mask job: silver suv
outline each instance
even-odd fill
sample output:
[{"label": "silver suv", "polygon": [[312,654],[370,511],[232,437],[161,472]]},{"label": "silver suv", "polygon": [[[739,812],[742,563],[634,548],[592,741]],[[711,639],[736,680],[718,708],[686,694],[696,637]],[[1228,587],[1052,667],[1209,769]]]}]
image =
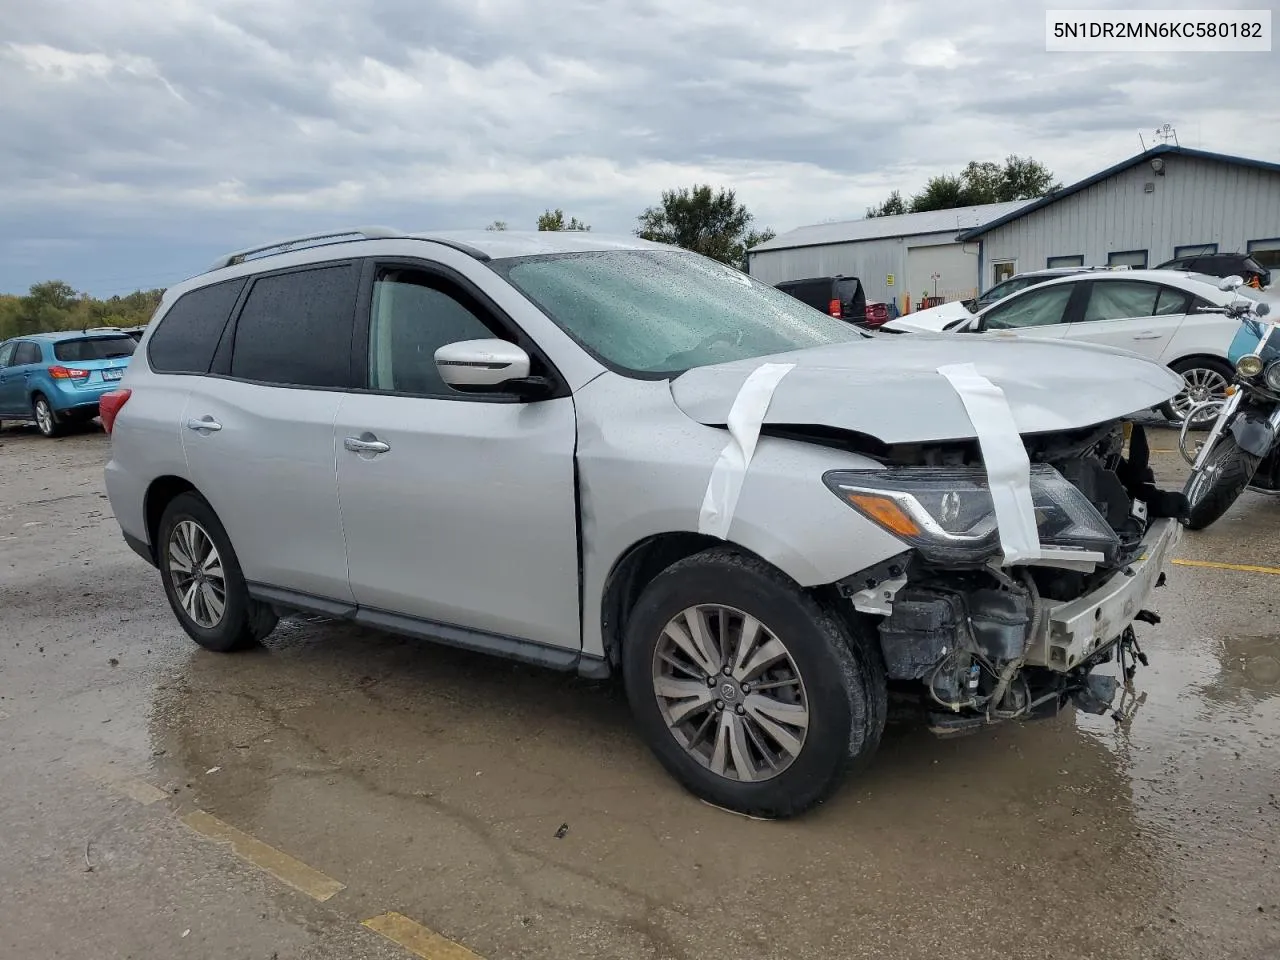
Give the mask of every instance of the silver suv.
[{"label": "silver suv", "polygon": [[722,264],[671,247],[589,233],[406,234],[368,228],[239,252],[167,292],[119,389],[100,405],[112,446],[105,482],[125,539],[157,568],[176,618],[199,645],[225,652],[266,638],[282,614],[307,611],[598,678],[621,674],[641,733],[667,770],[707,802],[759,816],[786,816],[809,808],[878,748],[891,681],[914,693],[937,733],[959,734],[993,722],[1048,715],[1070,703],[1105,711],[1116,683],[1092,672],[1100,663],[1139,655],[1131,622],[1141,612],[1177,537],[1180,500],[1153,489],[1142,430],[1126,420],[1178,392],[1179,377],[1135,355],[1057,342],[948,336],[893,337],[864,333]]}]

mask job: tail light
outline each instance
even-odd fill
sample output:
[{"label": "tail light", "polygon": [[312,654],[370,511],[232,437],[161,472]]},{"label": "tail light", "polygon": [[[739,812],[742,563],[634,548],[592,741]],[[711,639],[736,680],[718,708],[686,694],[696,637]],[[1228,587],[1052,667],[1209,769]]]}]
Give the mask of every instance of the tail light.
[{"label": "tail light", "polygon": [[69,368],[59,365],[53,365],[48,368],[49,375],[54,379],[87,379],[90,375],[90,371],[77,368]]},{"label": "tail light", "polygon": [[104,393],[99,400],[99,415],[106,433],[111,434],[117,416],[131,395],[131,389],[121,389]]},{"label": "tail light", "polygon": [[828,313],[833,317],[838,318],[842,317],[841,303],[840,299],[834,297],[829,303]]}]

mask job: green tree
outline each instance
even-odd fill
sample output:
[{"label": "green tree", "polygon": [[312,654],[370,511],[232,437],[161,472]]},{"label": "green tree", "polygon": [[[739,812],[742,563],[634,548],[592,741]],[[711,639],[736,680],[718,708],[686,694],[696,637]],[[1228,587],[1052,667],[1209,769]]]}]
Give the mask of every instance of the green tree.
[{"label": "green tree", "polygon": [[638,218],[640,225],[635,234],[646,240],[676,245],[737,267],[742,265],[747,250],[775,236],[773,230],[754,231],[751,226],[754,219],[745,206],[737,202],[734,191],[721,188],[714,192],[710,185],[695,185],[691,188],[663,191],[661,205],[647,208]]},{"label": "green tree", "polygon": [[79,292],[63,281],[57,280],[34,284],[24,296],[0,295],[0,339],[41,332],[104,326],[135,326],[147,323],[161,300],[163,290],[136,291],[126,295],[116,295],[103,300]]},{"label": "green tree", "polygon": [[558,208],[554,211],[548,210],[537,218],[537,231],[590,231],[591,227],[575,217],[571,217],[567,224],[562,210]]},{"label": "green tree", "polygon": [[1001,164],[989,161],[970,161],[959,175],[944,174],[930,178],[923,190],[904,201],[898,191],[894,191],[880,207],[868,207],[867,216],[880,216],[892,213],[932,211],[968,206],[1039,198],[1062,188],[1046,166],[1031,158],[1011,155]]},{"label": "green tree", "polygon": [[878,206],[868,207],[865,216],[869,218],[904,214],[910,212],[907,201],[905,201],[898,190],[894,190],[886,200]]}]

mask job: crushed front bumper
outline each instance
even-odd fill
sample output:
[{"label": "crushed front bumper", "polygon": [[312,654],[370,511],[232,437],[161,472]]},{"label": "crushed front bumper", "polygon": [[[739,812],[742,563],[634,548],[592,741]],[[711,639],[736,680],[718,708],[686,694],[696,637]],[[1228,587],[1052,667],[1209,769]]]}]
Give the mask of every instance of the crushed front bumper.
[{"label": "crushed front bumper", "polygon": [[1028,665],[1040,666],[1059,672],[1068,672],[1117,640],[1144,607],[1181,535],[1181,526],[1175,519],[1157,519],[1152,522],[1142,542],[1143,550],[1141,558],[1116,573],[1099,587],[1086,595],[1067,602],[1048,602],[1047,622],[1028,647],[1025,656]]}]

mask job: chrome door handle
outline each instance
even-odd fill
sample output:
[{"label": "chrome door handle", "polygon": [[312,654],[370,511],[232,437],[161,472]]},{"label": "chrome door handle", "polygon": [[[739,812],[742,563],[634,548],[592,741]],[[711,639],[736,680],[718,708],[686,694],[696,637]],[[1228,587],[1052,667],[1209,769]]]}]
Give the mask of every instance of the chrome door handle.
[{"label": "chrome door handle", "polygon": [[186,428],[196,431],[203,431],[216,432],[222,430],[222,424],[211,417],[207,416],[199,419],[191,419],[187,421]]},{"label": "chrome door handle", "polygon": [[386,442],[374,439],[347,437],[344,442],[345,448],[349,451],[357,453],[372,453],[376,454],[385,453],[390,450],[390,445]]},{"label": "chrome door handle", "polygon": [[1159,339],[1165,335],[1157,333],[1143,333],[1145,334],[1134,335],[1133,340],[1150,340]]}]

